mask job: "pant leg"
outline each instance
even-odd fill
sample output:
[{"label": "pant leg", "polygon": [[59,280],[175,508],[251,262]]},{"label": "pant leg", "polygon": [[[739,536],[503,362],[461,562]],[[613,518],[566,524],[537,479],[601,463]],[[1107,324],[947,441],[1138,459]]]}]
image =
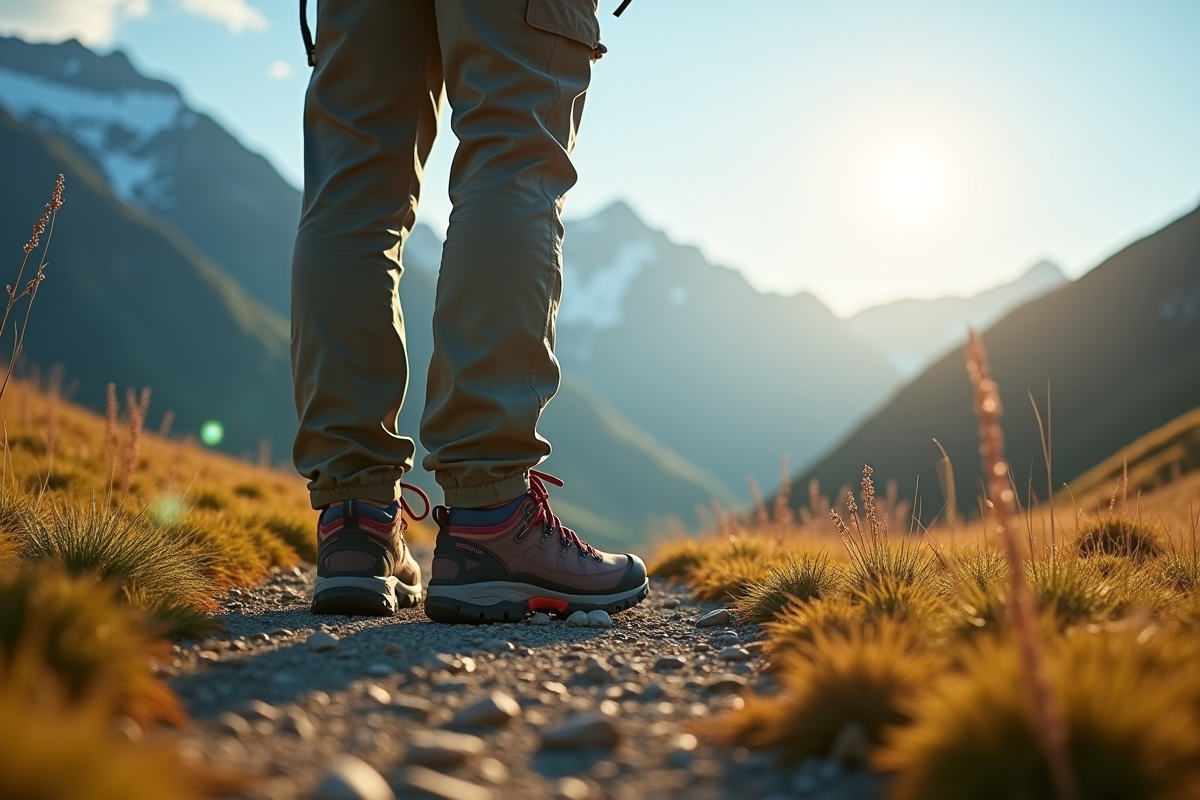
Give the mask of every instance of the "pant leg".
[{"label": "pant leg", "polygon": [[292,364],[299,429],[292,451],[296,467],[307,479],[314,508],[351,497],[392,502],[400,476],[413,465],[414,443],[396,430],[396,419],[407,388],[408,370],[403,322],[397,294],[401,250],[415,220],[423,167],[435,137],[443,84],[434,0],[319,0],[316,65],[307,93],[304,116],[305,189],[292,269]]},{"label": "pant leg", "polygon": [[[434,345],[420,435],[429,452],[423,466],[435,473],[450,505],[478,506],[510,500],[528,490],[528,470],[550,454],[550,444],[535,432],[541,411],[557,391],[560,373],[554,353],[555,321],[561,290],[563,225],[560,218],[563,196],[578,178],[570,157],[590,77],[592,49],[599,37],[591,0],[437,0],[437,20],[453,130],[459,141],[449,182],[453,205],[440,272],[433,323]],[[569,22],[589,21],[596,35],[563,35],[534,16],[539,9],[566,6],[578,13]]]}]

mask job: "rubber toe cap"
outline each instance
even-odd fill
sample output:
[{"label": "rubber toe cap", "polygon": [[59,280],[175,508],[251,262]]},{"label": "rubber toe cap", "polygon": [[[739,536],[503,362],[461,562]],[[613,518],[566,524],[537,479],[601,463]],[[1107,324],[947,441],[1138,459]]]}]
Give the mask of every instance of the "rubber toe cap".
[{"label": "rubber toe cap", "polygon": [[630,563],[628,570],[617,588],[617,591],[624,591],[639,588],[645,584],[647,577],[647,569],[645,564],[641,558],[633,554],[626,553],[625,556],[629,559]]}]

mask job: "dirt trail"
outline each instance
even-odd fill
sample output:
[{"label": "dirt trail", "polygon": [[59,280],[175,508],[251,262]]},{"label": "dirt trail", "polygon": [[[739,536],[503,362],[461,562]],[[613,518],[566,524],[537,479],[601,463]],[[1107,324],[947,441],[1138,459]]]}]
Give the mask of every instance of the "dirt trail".
[{"label": "dirt trail", "polygon": [[[222,600],[223,635],[177,651],[175,664],[163,665],[196,722],[179,736],[187,754],[254,774],[253,798],[373,797],[369,794],[320,794],[335,756],[342,752],[362,759],[387,780],[398,797],[511,798],[801,797],[822,800],[878,800],[878,779],[866,773],[844,772],[831,762],[809,761],[799,767],[779,767],[773,755],[715,748],[689,735],[689,725],[738,704],[747,687],[770,688],[752,628],[696,627],[696,618],[718,606],[693,602],[686,589],[655,580],[644,604],[615,616],[613,628],[573,627],[562,621],[484,626],[453,626],[431,623],[418,608],[388,619],[311,616],[307,605],[314,569],[278,573],[262,586],[235,591]],[[415,548],[428,575],[431,548]]]}]

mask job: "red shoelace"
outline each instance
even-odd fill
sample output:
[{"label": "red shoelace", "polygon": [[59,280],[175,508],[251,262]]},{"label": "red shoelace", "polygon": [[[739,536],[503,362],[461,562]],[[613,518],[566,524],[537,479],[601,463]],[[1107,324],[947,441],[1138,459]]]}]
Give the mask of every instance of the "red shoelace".
[{"label": "red shoelace", "polygon": [[540,523],[549,525],[551,529],[557,529],[563,548],[574,546],[583,553],[591,556],[598,561],[603,558],[594,547],[581,539],[573,530],[564,526],[558,516],[554,514],[550,506],[548,492],[543,481],[548,482],[559,487],[565,486],[563,481],[549,474],[531,469],[529,473],[530,477],[530,495],[535,503],[535,512],[531,520],[531,526]]},{"label": "red shoelace", "polygon": [[[431,503],[427,494],[417,486],[400,481],[400,494],[399,501],[401,509],[401,518],[402,528],[406,528],[407,524],[403,516],[405,512],[415,521],[419,521],[424,519],[429,515],[431,508]],[[406,489],[415,492],[423,500],[425,507],[423,513],[418,516],[404,498],[402,493]]]}]

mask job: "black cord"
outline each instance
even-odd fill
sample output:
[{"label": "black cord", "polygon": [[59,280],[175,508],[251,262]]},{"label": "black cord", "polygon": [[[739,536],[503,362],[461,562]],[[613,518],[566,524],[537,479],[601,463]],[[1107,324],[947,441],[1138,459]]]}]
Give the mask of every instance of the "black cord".
[{"label": "black cord", "polygon": [[623,0],[618,7],[614,12],[614,16],[619,17],[625,11],[627,7],[631,4],[632,0]]},{"label": "black cord", "polygon": [[300,0],[299,6],[300,16],[300,27],[303,40],[307,55],[307,62],[310,67],[315,67],[315,58],[314,60],[315,46],[311,31],[308,24],[306,9],[307,4],[307,0]]}]

